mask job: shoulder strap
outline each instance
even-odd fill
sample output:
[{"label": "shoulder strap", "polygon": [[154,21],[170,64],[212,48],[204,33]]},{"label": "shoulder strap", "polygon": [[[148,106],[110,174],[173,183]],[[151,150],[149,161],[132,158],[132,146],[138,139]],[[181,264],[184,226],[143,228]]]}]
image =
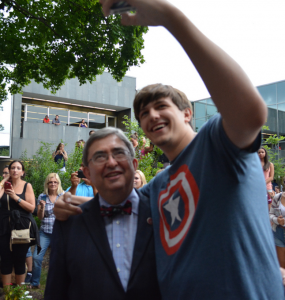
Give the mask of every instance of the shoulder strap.
[{"label": "shoulder strap", "polygon": [[7,193],[7,200],[8,210],[10,210],[9,201],[9,195]]},{"label": "shoulder strap", "polygon": [[24,186],[23,192],[24,196],[26,191],[27,185],[28,183],[26,182]]}]

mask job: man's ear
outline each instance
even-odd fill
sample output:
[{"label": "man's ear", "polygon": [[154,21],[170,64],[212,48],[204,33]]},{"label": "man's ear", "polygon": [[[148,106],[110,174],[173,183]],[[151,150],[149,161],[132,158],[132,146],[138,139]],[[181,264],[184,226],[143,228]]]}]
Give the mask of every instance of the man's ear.
[{"label": "man's ear", "polygon": [[83,169],[83,174],[84,174],[86,178],[90,180],[90,172],[88,167],[84,166]]},{"label": "man's ear", "polygon": [[138,160],[134,158],[133,161],[134,172],[135,171],[136,171],[138,167]]},{"label": "man's ear", "polygon": [[184,117],[185,123],[189,123],[191,121],[193,114],[192,110],[189,108],[185,108],[184,111]]}]

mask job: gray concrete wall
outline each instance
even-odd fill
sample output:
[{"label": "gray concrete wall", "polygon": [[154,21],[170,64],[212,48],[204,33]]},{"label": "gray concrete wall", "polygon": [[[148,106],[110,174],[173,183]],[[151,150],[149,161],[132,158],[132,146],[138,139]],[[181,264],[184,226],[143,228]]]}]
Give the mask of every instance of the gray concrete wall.
[{"label": "gray concrete wall", "polygon": [[[52,94],[49,90],[45,89],[42,84],[37,84],[34,81],[23,89],[23,96],[27,97],[71,103],[86,105],[95,107],[110,108],[117,110],[117,127],[124,129],[120,121],[123,115],[131,116],[131,110],[136,91],[136,78],[130,77],[124,77],[122,82],[115,81],[109,73],[104,73],[98,77],[96,81],[91,84],[89,83],[80,86],[77,78],[69,80],[56,94]],[[67,144],[66,149],[67,153],[71,152],[74,148],[75,142],[81,139],[88,140],[90,128],[82,128],[70,126],[57,126],[50,124],[36,123],[27,121],[23,122],[23,135],[21,138],[21,115],[22,95],[18,94],[13,96],[13,105],[12,120],[13,124],[12,133],[12,159],[18,159],[25,150],[27,151],[27,156],[30,157],[38,150],[41,141],[55,144],[54,148],[62,141]]]},{"label": "gray concrete wall", "polygon": [[136,91],[136,78],[130,77],[124,77],[122,82],[118,82],[112,78],[110,74],[105,72],[101,75],[97,76],[96,80],[90,84],[89,82],[80,86],[78,78],[76,78],[66,81],[65,85],[60,90],[53,94],[48,90],[44,88],[42,84],[38,84],[33,81],[30,85],[26,86],[23,90],[23,96],[28,96],[60,101],[61,100],[66,101],[67,98],[69,103],[78,103],[87,105],[98,106],[106,108],[116,108],[116,110],[121,110],[132,107],[133,101]]},{"label": "gray concrete wall", "polygon": [[12,157],[15,159],[20,157],[22,153],[26,150],[27,152],[27,157],[32,157],[36,152],[40,146],[42,142],[47,142],[55,145],[51,148],[55,150],[58,144],[62,141],[66,144],[65,150],[69,153],[74,150],[75,142],[81,139],[86,141],[89,137],[90,128],[85,128],[66,126],[61,125],[57,126],[50,124],[28,122],[24,122],[23,134],[23,138],[15,138],[12,149]]}]

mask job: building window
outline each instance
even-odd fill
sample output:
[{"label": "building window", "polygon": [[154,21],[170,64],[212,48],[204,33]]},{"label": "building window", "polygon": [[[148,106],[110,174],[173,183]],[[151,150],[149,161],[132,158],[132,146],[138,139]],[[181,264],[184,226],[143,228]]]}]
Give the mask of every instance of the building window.
[{"label": "building window", "polygon": [[83,119],[85,119],[84,120],[86,124],[88,120],[88,116],[87,112],[83,112],[70,110],[70,112],[69,125],[72,126],[79,127],[79,125]]},{"label": "building window", "polygon": [[102,114],[99,114],[89,113],[89,128],[100,129],[106,127],[106,116]]},{"label": "building window", "polygon": [[47,114],[47,107],[43,106],[35,105],[28,104],[27,107],[27,117],[26,121],[31,122],[42,123],[44,118]]}]

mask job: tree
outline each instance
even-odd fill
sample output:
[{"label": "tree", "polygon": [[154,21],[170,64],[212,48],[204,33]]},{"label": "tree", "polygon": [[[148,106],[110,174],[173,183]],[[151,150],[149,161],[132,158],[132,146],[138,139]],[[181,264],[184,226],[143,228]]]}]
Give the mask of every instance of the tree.
[{"label": "tree", "polygon": [[63,162],[60,164],[56,164],[52,156],[54,149],[52,151],[51,147],[55,148],[52,143],[46,143],[42,142],[40,147],[32,158],[28,158],[25,150],[22,155],[21,160],[25,167],[25,181],[26,181],[32,184],[36,198],[43,192],[44,188],[44,181],[48,174],[53,173],[58,173],[61,180],[61,184],[63,189],[65,190],[71,185],[70,178],[71,173],[78,170],[82,161],[82,153],[83,147],[75,147],[73,151],[68,155],[68,159],[66,163],[66,172],[60,172],[59,170],[62,168]]},{"label": "tree", "polygon": [[125,27],[120,24],[120,16],[116,15],[104,18],[99,0],[63,0],[45,1],[33,0],[29,1],[17,0],[0,0],[0,103],[7,98],[6,86],[10,83],[9,91],[13,94],[21,92],[22,88],[34,79],[38,83],[43,83],[44,87],[54,92],[62,86],[66,79],[78,77],[80,84],[94,81],[97,75],[102,74],[104,70],[110,72],[115,79],[120,81],[130,66],[138,65],[144,62],[141,52],[143,45],[143,33],[147,32],[147,27]]},{"label": "tree", "polygon": [[[281,136],[279,138],[276,134],[270,136],[266,139],[265,140],[263,144],[264,147],[267,151],[269,157],[269,161],[274,164],[274,179],[278,182],[280,183],[285,174],[284,167],[284,161],[282,158],[278,158],[278,154],[279,150],[278,145],[279,147],[279,142],[285,139],[285,137]],[[263,126],[262,130],[269,130],[269,126]]]},{"label": "tree", "polygon": [[[140,155],[140,151],[138,150],[135,152],[136,158],[137,158],[139,163],[138,165],[138,169],[142,171],[144,174],[146,178],[147,182],[149,182],[155,175],[157,171],[163,167],[163,164],[159,162],[158,161],[159,156],[163,154],[163,151],[159,148],[155,146],[153,151],[143,156]],[[121,122],[125,125],[126,130],[125,134],[130,140],[130,135],[134,133],[135,131],[138,135],[138,144],[137,149],[140,149],[143,147],[143,138],[145,138],[145,135],[143,131],[139,125],[137,121],[132,121],[127,117],[129,116],[124,116],[125,121]],[[148,144],[145,145],[148,146]]]}]

